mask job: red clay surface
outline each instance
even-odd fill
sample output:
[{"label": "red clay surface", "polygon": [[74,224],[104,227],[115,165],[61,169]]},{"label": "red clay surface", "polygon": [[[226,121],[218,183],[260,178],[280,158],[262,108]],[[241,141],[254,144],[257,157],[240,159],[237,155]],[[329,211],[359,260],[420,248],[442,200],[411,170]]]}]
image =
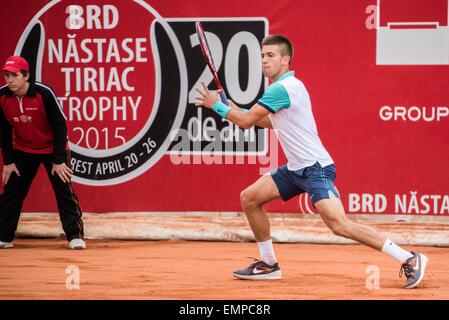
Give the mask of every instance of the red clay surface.
[{"label": "red clay surface", "polygon": [[[180,300],[184,299],[201,300],[255,299],[286,300],[309,299],[449,299],[449,274],[446,269],[449,264],[449,248],[425,247],[405,247],[425,253],[431,260],[421,288],[409,290],[402,289],[403,280],[398,277],[399,264],[390,257],[362,245],[275,244],[276,253],[283,273],[283,280],[273,281],[247,281],[235,279],[232,275],[233,270],[246,266],[252,261],[244,257],[258,255],[256,243],[176,241],[140,241],[88,240],[88,250],[74,251],[67,249],[67,241],[58,239],[16,239],[14,249],[0,250],[0,300],[13,299],[165,299]],[[80,271],[79,289],[66,289],[67,275],[66,268],[70,265],[76,265]],[[369,290],[366,285],[367,278],[373,274],[365,272],[371,266],[379,267],[380,288]]]}]

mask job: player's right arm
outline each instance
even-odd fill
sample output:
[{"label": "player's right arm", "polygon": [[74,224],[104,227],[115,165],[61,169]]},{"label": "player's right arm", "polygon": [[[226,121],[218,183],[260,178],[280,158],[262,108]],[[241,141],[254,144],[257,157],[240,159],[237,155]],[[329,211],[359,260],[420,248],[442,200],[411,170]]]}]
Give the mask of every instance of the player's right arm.
[{"label": "player's right arm", "polygon": [[275,113],[284,108],[289,108],[291,103],[288,93],[282,84],[276,83],[270,86],[265,92],[261,99],[249,110],[245,110],[237,107],[230,107],[222,103],[219,99],[217,93],[213,93],[209,91],[206,85],[202,81],[202,90],[196,87],[196,91],[201,95],[195,98],[197,101],[196,106],[203,106],[213,110],[220,115],[238,126],[244,129],[252,127],[254,125],[258,125],[263,127],[272,128],[272,124],[268,116],[271,113]]},{"label": "player's right arm", "polygon": [[[265,128],[273,128],[272,125],[271,121],[268,115],[263,118],[255,123],[257,126]],[[228,100],[230,104],[231,109],[234,110],[239,110],[243,112],[247,112],[250,110],[238,107],[233,101],[229,100]]]},{"label": "player's right arm", "polygon": [[267,115],[266,117],[256,123],[256,125],[260,127],[273,129],[272,123],[269,117]]},{"label": "player's right arm", "polygon": [[[250,110],[244,111],[241,109],[232,108],[228,111],[226,113],[223,117],[230,121],[236,125],[244,129],[248,129],[255,125],[259,125],[259,123],[263,123],[264,119],[267,118],[270,112],[262,106],[255,104]],[[220,112],[215,109],[213,110],[221,115]],[[222,105],[224,107],[226,106]]]}]

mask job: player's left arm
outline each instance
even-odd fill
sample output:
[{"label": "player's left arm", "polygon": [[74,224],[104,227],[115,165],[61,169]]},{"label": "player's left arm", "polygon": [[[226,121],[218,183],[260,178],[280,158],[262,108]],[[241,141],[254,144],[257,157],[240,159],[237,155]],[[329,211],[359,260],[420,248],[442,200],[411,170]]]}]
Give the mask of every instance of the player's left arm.
[{"label": "player's left arm", "polygon": [[207,108],[212,109],[223,117],[240,127],[244,129],[250,128],[254,125],[260,125],[264,123],[271,127],[271,121],[266,123],[266,119],[270,113],[270,111],[256,103],[250,110],[244,110],[235,106],[229,107],[221,103],[217,93],[213,93],[208,90],[206,85],[202,82],[203,91],[196,89],[200,96],[195,99],[198,101],[195,106],[203,106]]}]

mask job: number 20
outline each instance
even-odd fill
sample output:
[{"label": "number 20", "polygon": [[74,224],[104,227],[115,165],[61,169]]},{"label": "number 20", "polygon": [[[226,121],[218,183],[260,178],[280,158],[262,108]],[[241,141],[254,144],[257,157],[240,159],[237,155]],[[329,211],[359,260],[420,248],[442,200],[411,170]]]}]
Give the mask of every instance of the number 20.
[{"label": "number 20", "polygon": [[[260,45],[258,40],[253,33],[242,31],[233,36],[230,41],[225,56],[225,80],[227,93],[232,100],[238,104],[247,104],[255,100],[259,92],[262,79],[262,70],[260,50]],[[216,65],[217,71],[219,70],[223,60],[223,46],[221,41],[218,36],[213,33],[205,31],[213,59]],[[242,90],[239,79],[239,55],[243,46],[246,46],[248,53],[248,85],[246,90]],[[189,103],[196,103],[195,97],[199,94],[194,89],[201,86],[202,81],[208,86],[213,80],[212,74],[205,63],[205,68],[189,93]],[[196,33],[190,36],[191,47],[197,47],[199,43]]]}]

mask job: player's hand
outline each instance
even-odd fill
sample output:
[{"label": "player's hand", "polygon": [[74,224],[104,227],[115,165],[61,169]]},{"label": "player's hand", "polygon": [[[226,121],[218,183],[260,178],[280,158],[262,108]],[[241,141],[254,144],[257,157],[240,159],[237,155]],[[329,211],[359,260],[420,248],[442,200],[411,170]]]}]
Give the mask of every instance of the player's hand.
[{"label": "player's hand", "polygon": [[201,82],[203,91],[199,88],[195,88],[195,89],[200,95],[201,96],[194,98],[198,101],[194,104],[199,107],[203,106],[210,109],[212,108],[214,104],[220,100],[217,92],[214,93],[208,90],[207,87],[204,82]]},{"label": "player's hand", "polygon": [[12,173],[15,172],[17,176],[20,176],[20,173],[15,164],[16,163],[11,163],[13,164],[5,165],[4,164],[2,175],[2,179],[3,185],[5,185],[7,184]]},{"label": "player's hand", "polygon": [[51,174],[53,175],[56,173],[62,181],[66,183],[70,182],[73,171],[64,163],[60,164],[53,164]]}]

